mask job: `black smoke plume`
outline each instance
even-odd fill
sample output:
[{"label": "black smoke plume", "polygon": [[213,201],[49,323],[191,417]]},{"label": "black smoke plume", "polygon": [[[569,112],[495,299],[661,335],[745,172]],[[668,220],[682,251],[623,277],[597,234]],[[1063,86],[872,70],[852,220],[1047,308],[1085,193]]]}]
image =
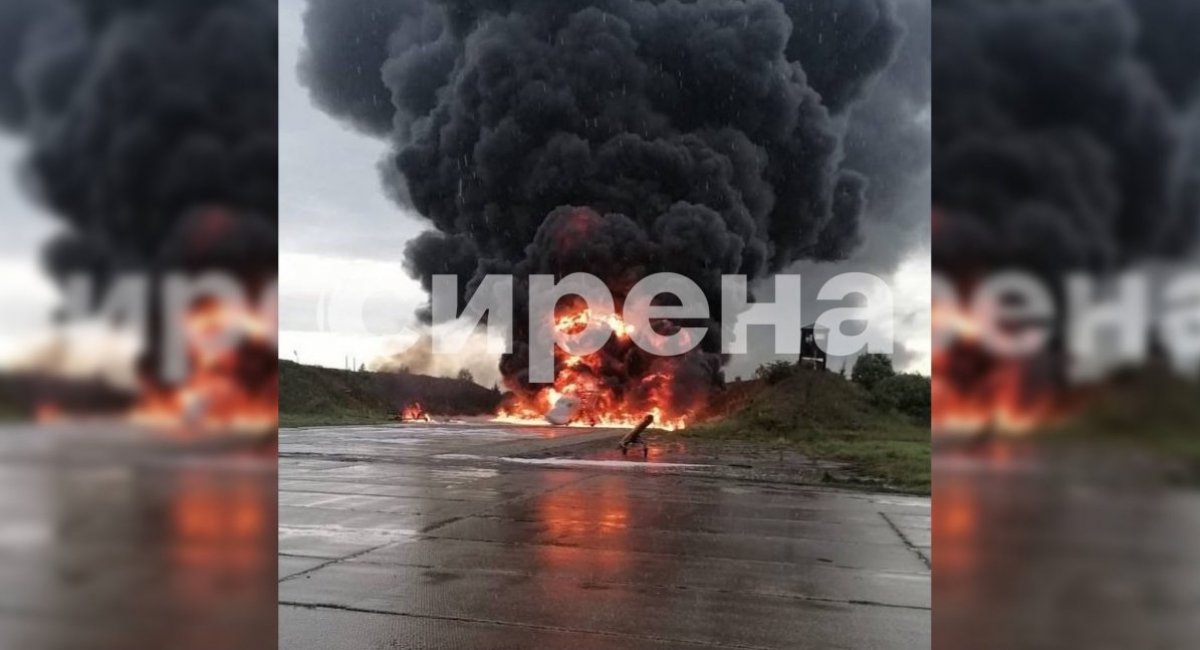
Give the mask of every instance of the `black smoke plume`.
[{"label": "black smoke plume", "polygon": [[1200,219],[1195,200],[1195,176],[1186,173],[1187,139],[1195,81],[1200,68],[1195,57],[1179,57],[1180,40],[1170,38],[1177,26],[1192,25],[1181,12],[1195,12],[1194,2],[1134,1],[989,2],[984,0],[957,0],[939,3],[934,12],[935,55],[933,72],[938,108],[934,128],[934,265],[948,273],[962,275],[1000,268],[1020,267],[1055,276],[1067,271],[1113,271],[1145,259],[1178,257],[1195,250]]},{"label": "black smoke plume", "polygon": [[[845,260],[801,260],[787,270],[801,274],[804,282],[802,312],[807,323],[829,305],[817,300],[818,291],[829,279],[847,272],[868,273],[884,278],[894,277],[903,262],[927,258],[930,237],[931,127],[932,122],[930,3],[926,0],[897,0],[894,8],[906,32],[892,63],[884,70],[865,97],[852,108],[844,139],[845,165],[867,176],[870,180],[860,224],[862,244]],[[922,337],[929,310],[927,302],[897,295],[895,305],[897,348],[893,356],[894,365],[901,370],[924,361],[921,354],[904,348],[901,342],[911,336]],[[767,360],[795,360],[795,355],[775,355],[772,350],[774,343],[770,332],[751,332],[748,340],[751,350],[744,358],[731,358],[726,374],[749,375]],[[830,360],[836,370],[838,363],[853,364],[852,358]]]},{"label": "black smoke plume", "polygon": [[138,271],[156,280],[169,270],[225,269],[242,276],[253,289],[274,275],[276,266],[277,180],[277,23],[275,3],[268,0],[5,0],[0,11],[0,123],[28,142],[23,178],[30,192],[66,228],[45,250],[46,266],[55,277],[86,273],[102,291],[114,274]]},{"label": "black smoke plume", "polygon": [[[364,131],[392,139],[385,178],[404,183],[390,193],[406,199],[435,228],[412,242],[406,252],[408,269],[428,287],[432,274],[459,274],[466,300],[483,275],[588,272],[601,276],[618,294],[644,275],[668,270],[697,280],[718,312],[720,275],[737,273],[759,278],[801,260],[840,260],[857,248],[870,179],[846,163],[845,137],[850,116],[894,57],[904,33],[890,0],[699,0],[692,2],[641,0],[310,0],[305,18],[307,45],[299,73],[319,106]],[[646,371],[654,361],[614,347],[611,366],[615,385]],[[685,362],[710,384],[720,373],[715,329],[699,352]],[[528,323],[517,323],[518,351],[501,362],[512,388],[522,384]]]},{"label": "black smoke plume", "polygon": [[[1200,58],[1185,55],[1197,45],[1180,30],[1195,28],[1196,3],[1185,0],[1061,0],[1056,2],[952,0],[935,5],[933,78],[937,109],[933,130],[933,266],[957,285],[967,305],[975,283],[990,272],[1018,269],[1043,277],[1061,307],[1064,277],[1079,272],[1103,278],[1131,268],[1183,261],[1198,251],[1200,228],[1196,82],[1200,77]],[[943,355],[947,368],[934,372],[963,393],[986,391],[990,374],[1006,363],[965,341]],[[1041,355],[1018,362],[1026,392],[1064,388],[1068,364],[1064,335],[1065,317],[1052,324],[1054,336]]]}]

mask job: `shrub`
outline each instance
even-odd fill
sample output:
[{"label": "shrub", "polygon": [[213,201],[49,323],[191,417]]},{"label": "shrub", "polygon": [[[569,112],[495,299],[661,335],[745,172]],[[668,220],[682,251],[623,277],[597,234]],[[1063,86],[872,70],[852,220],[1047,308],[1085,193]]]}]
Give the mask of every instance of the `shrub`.
[{"label": "shrub", "polygon": [[868,390],[873,390],[878,383],[886,379],[897,376],[893,368],[891,359],[888,355],[875,353],[868,353],[860,356],[855,362],[852,373],[852,381],[862,386]]},{"label": "shrub", "polygon": [[916,374],[902,374],[883,379],[876,383],[872,391],[873,398],[883,407],[898,411],[919,421],[928,422],[931,414],[931,383],[929,377]]},{"label": "shrub", "polygon": [[798,365],[785,361],[778,361],[759,367],[755,372],[755,376],[769,385],[775,385],[787,379],[796,373]]}]

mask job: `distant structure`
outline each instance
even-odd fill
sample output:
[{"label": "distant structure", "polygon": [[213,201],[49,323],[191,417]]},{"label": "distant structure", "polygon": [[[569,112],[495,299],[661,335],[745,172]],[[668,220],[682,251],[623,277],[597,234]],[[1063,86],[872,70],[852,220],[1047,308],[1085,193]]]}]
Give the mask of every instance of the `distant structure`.
[{"label": "distant structure", "polygon": [[828,336],[828,329],[814,325],[802,327],[801,350],[798,364],[803,367],[817,369],[823,371],[827,369],[828,361],[827,354],[824,349]]}]

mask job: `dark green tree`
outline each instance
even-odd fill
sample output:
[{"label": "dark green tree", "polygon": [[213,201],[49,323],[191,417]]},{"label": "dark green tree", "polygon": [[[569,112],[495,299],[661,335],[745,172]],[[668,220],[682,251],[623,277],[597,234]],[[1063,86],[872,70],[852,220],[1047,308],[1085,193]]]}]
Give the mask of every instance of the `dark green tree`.
[{"label": "dark green tree", "polygon": [[916,374],[901,374],[878,381],[872,392],[873,397],[882,407],[894,410],[909,416],[918,421],[928,422],[931,414],[931,382],[929,377]]},{"label": "dark green tree", "polygon": [[795,374],[798,365],[785,361],[777,361],[758,367],[755,372],[755,377],[770,385],[773,385],[783,381]]},{"label": "dark green tree", "polygon": [[860,356],[854,364],[851,379],[868,390],[872,390],[881,381],[896,376],[890,356],[877,353],[867,353]]}]

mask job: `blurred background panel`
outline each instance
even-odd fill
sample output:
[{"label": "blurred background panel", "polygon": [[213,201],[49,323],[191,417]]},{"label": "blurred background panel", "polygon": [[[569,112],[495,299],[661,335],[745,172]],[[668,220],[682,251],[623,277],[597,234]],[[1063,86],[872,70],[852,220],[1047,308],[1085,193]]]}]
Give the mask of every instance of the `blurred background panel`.
[{"label": "blurred background panel", "polygon": [[273,0],[0,0],[0,300],[0,541],[0,648],[273,648],[275,637],[275,445],[276,407],[275,282],[277,263],[277,11]]},{"label": "blurred background panel", "polygon": [[1200,382],[1200,86],[1200,43],[1190,36],[1200,27],[1200,3],[1184,0],[939,0],[934,2],[933,248],[935,269],[933,391],[934,440],[935,640],[939,648],[1129,647],[1192,648],[1200,641],[1200,554],[1194,542],[1200,527]]}]

